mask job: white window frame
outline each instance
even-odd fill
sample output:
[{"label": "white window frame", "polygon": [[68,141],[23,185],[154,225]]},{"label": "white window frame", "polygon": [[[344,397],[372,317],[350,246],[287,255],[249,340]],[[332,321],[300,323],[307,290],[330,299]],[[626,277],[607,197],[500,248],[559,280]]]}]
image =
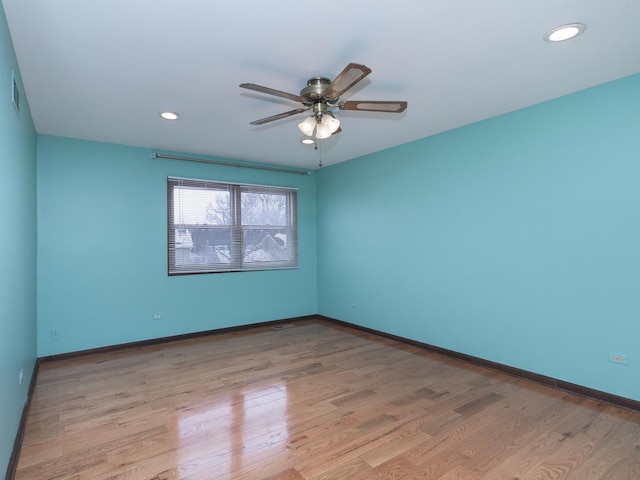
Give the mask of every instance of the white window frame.
[{"label": "white window frame", "polygon": [[[283,269],[298,268],[297,198],[297,189],[293,188],[233,183],[174,177],[167,177],[168,256],[168,276],[181,275]],[[190,189],[207,189],[219,191],[228,191],[230,195],[229,225],[174,223],[177,214],[174,198],[176,190],[181,188]],[[210,263],[206,261],[185,262],[184,255],[176,255],[176,246],[181,254],[185,247],[181,245],[182,235],[175,231],[189,231],[189,236],[196,231],[217,231],[230,236],[227,243],[226,262]],[[284,195],[286,199],[286,225],[242,225],[242,193],[248,193]],[[262,233],[272,231],[281,233],[284,229],[286,240],[278,252],[282,258],[264,260],[246,259],[248,245],[244,245],[245,235],[253,231]],[[218,247],[207,245],[210,250]]]}]

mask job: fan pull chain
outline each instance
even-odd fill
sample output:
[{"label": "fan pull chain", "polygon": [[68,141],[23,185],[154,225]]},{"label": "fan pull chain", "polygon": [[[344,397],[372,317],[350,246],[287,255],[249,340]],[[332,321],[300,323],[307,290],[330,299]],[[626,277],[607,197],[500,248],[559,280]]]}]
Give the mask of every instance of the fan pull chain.
[{"label": "fan pull chain", "polygon": [[323,167],[322,158],[322,154],[321,141],[319,140],[315,142],[314,149],[317,150],[319,149],[319,162],[318,167],[321,168]]}]

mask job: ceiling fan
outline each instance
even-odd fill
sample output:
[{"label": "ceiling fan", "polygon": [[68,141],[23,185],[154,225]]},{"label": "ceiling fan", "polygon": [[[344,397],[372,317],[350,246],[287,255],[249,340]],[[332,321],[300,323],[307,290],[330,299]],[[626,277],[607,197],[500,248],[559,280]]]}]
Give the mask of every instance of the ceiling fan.
[{"label": "ceiling fan", "polygon": [[306,136],[312,136],[315,130],[315,138],[322,139],[341,131],[339,121],[329,109],[336,107],[342,110],[349,110],[394,113],[402,113],[407,107],[407,101],[340,101],[340,96],[366,77],[372,70],[361,64],[349,63],[336,77],[333,81],[325,77],[315,77],[308,80],[306,87],[302,89],[299,95],[292,94],[251,83],[242,83],[240,87],[288,99],[301,103],[303,107],[250,122],[251,125],[260,125],[301,113],[311,111],[312,115],[298,125],[300,129]]}]

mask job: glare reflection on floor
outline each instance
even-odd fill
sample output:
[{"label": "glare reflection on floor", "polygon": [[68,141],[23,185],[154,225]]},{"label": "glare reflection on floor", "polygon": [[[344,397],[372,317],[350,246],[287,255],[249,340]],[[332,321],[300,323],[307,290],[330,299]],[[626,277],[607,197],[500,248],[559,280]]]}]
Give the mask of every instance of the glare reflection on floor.
[{"label": "glare reflection on floor", "polygon": [[204,399],[208,405],[182,409],[178,413],[178,432],[180,459],[180,474],[186,476],[196,473],[193,468],[201,472],[205,468],[217,477],[223,478],[261,461],[286,452],[286,447],[289,434],[287,426],[288,400],[287,386],[283,381],[265,386],[245,386],[241,389],[211,403],[211,399]]}]

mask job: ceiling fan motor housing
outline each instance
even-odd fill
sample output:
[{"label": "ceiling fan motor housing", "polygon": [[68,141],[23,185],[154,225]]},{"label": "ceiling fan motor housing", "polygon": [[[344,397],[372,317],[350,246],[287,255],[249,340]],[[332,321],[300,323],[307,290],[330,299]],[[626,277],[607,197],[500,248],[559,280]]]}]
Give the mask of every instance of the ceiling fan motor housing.
[{"label": "ceiling fan motor housing", "polygon": [[[315,77],[307,81],[307,87],[301,90],[300,96],[303,100],[303,105],[310,106],[316,103],[321,102],[326,103],[326,99],[323,98],[323,94],[331,83],[331,79],[324,77]],[[329,103],[335,103],[337,99],[336,100]]]}]

